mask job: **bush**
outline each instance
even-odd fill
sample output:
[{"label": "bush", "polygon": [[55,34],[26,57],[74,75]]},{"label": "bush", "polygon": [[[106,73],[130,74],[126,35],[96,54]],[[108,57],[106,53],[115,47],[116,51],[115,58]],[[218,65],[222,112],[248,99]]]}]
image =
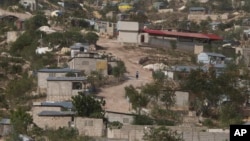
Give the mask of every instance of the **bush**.
[{"label": "bush", "polygon": [[153,119],[152,119],[149,117],[145,115],[136,115],[134,118],[134,120],[133,124],[136,125],[153,125]]},{"label": "bush", "polygon": [[123,125],[121,122],[117,121],[113,121],[113,122],[108,123],[108,128],[113,129],[121,129]]},{"label": "bush", "polygon": [[155,120],[156,124],[159,125],[172,126],[176,125],[175,124],[175,122],[173,121],[161,119],[157,120]]},{"label": "bush", "polygon": [[213,127],[214,125],[213,121],[210,119],[206,119],[203,121],[203,125],[209,127]]}]

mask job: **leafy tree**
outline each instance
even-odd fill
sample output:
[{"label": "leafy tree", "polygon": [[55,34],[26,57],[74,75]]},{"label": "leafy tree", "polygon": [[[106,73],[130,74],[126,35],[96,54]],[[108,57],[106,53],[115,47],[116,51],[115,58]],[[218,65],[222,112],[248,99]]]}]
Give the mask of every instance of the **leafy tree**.
[{"label": "leafy tree", "polygon": [[104,111],[101,107],[105,105],[105,101],[101,100],[97,100],[91,96],[83,94],[84,93],[80,93],[77,95],[72,97],[72,103],[74,107],[77,112],[77,115],[80,116],[85,117],[102,118],[104,117]]},{"label": "leafy tree", "polygon": [[87,78],[88,81],[91,85],[91,92],[96,92],[99,87],[100,87],[105,83],[106,79],[101,72],[97,71],[92,71],[91,73]]},{"label": "leafy tree", "polygon": [[220,112],[220,116],[219,118],[222,125],[227,127],[231,124],[242,124],[243,117],[241,113],[243,113],[238,111],[240,111],[240,107],[234,103],[230,103],[230,102],[223,105],[222,106]]},{"label": "leafy tree", "polygon": [[26,103],[27,92],[29,92],[33,87],[34,86],[33,79],[28,77],[29,76],[22,75],[24,76],[20,79],[16,79],[12,80],[8,83],[5,91],[7,100],[8,100],[9,104],[10,107],[14,106],[14,107],[18,105],[19,104],[23,104],[24,100]]},{"label": "leafy tree", "polygon": [[140,113],[142,108],[147,106],[147,105],[149,101],[148,97],[142,93],[139,93],[131,84],[130,86],[126,86],[125,89],[125,94],[129,99],[132,104],[132,108],[137,111],[137,113],[141,114]]},{"label": "leafy tree", "polygon": [[[10,49],[10,52],[13,54],[17,55],[21,55],[21,52],[25,49],[31,45],[34,40],[34,34],[30,34],[29,32],[26,32],[20,36],[12,45]],[[35,53],[35,52],[36,51],[32,52]]]},{"label": "leafy tree", "polygon": [[169,109],[164,109],[160,107],[162,106],[155,105],[154,106],[151,111],[151,116],[155,119],[157,124],[159,125],[162,124],[160,125],[164,124],[173,125],[176,123],[179,123],[181,119],[180,118],[181,116],[177,113],[176,112]]},{"label": "leafy tree", "polygon": [[164,82],[165,76],[165,75],[162,71],[158,70],[157,71],[153,71],[152,74],[154,81],[158,83],[159,82],[160,83]]},{"label": "leafy tree", "polygon": [[175,91],[171,89],[171,88],[167,86],[166,88],[165,86],[165,89],[161,91],[161,94],[160,101],[164,103],[166,109],[170,109],[175,103],[176,102],[175,99]]},{"label": "leafy tree", "polygon": [[126,68],[124,62],[122,61],[118,61],[117,64],[117,66],[113,67],[112,70],[112,75],[114,75],[114,77],[118,78],[119,81],[120,79],[124,74],[126,72]]},{"label": "leafy tree", "polygon": [[92,32],[88,32],[85,36],[85,38],[88,42],[90,44],[96,44],[97,40],[98,42],[99,37],[96,33]]},{"label": "leafy tree", "polygon": [[144,115],[137,115],[133,117],[135,118],[134,119],[133,124],[136,125],[153,125],[153,119],[148,116]]},{"label": "leafy tree", "polygon": [[146,131],[145,136],[144,134],[144,139],[148,141],[184,141],[181,137],[181,135],[176,131],[172,131],[172,130],[165,127],[153,128],[153,127],[148,130],[150,131]]},{"label": "leafy tree", "polygon": [[136,21],[140,23],[144,23],[148,21],[148,17],[144,14],[146,13],[138,12],[134,14],[132,14],[131,13],[130,18],[132,21]]},{"label": "leafy tree", "polygon": [[29,31],[34,31],[41,27],[42,26],[48,25],[48,22],[45,15],[39,14],[38,14],[26,21],[25,22],[25,28]]},{"label": "leafy tree", "polygon": [[150,97],[151,98],[152,98],[157,102],[160,95],[160,86],[156,83],[151,83],[149,84],[145,84],[147,85],[143,86],[142,91],[142,93]]},{"label": "leafy tree", "polygon": [[13,126],[15,131],[18,133],[25,134],[27,133],[28,126],[33,122],[32,116],[24,111],[22,108],[18,108],[17,110],[13,111],[11,111],[11,122]]}]

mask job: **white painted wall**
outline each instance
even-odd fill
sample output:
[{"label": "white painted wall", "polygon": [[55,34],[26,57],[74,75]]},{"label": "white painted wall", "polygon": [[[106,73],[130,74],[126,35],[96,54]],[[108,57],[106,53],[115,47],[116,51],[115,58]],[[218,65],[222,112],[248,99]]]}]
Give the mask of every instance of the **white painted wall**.
[{"label": "white painted wall", "polygon": [[197,62],[198,63],[200,63],[209,64],[210,60],[208,55],[205,53],[200,53],[199,55],[198,53]]}]

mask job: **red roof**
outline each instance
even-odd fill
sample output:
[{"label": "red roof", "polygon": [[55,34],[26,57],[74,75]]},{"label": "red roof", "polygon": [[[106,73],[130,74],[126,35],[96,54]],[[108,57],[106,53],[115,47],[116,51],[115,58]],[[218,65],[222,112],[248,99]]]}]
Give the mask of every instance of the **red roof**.
[{"label": "red roof", "polygon": [[219,36],[214,34],[195,33],[183,32],[175,32],[162,30],[158,30],[144,29],[143,31],[150,34],[154,35],[169,36],[175,36],[184,37],[197,38],[204,39],[217,40],[221,40],[224,39]]}]

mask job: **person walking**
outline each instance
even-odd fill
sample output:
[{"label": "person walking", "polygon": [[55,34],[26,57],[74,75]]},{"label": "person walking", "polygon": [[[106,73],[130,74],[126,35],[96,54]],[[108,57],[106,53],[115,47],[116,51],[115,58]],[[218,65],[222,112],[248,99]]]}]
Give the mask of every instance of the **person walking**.
[{"label": "person walking", "polygon": [[139,77],[139,73],[140,72],[136,71],[136,79],[140,78]]}]

